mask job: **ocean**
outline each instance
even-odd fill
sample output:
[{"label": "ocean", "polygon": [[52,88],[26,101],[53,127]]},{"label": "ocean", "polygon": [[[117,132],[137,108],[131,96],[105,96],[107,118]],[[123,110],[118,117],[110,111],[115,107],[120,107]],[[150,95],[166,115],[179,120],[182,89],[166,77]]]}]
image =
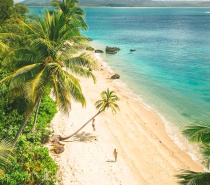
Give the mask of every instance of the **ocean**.
[{"label": "ocean", "polygon": [[[196,122],[203,120],[209,122],[210,118],[209,109],[210,111],[210,8],[85,8],[86,14],[86,20],[89,27],[88,31],[83,33],[94,40],[89,43],[96,49],[101,49],[105,50],[106,46],[120,47],[121,50],[116,54],[101,54],[103,61],[115,72],[121,75],[121,80],[117,81],[118,85],[128,89],[130,94],[134,94],[143,103],[160,114],[166,123],[167,130],[175,141],[177,134],[177,129],[181,130],[190,124],[196,124]],[[34,7],[29,9],[30,11],[34,10],[40,13],[42,8]],[[130,53],[130,49],[135,49],[136,51]]]}]

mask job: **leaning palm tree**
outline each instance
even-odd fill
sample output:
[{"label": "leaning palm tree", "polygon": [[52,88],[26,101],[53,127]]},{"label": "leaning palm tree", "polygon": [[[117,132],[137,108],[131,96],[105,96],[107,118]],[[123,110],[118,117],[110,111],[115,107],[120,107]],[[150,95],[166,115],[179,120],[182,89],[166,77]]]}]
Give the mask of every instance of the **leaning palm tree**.
[{"label": "leaning palm tree", "polygon": [[[183,132],[186,137],[192,142],[197,142],[201,148],[203,160],[203,164],[209,171],[210,167],[210,123],[203,121],[196,125],[192,125],[187,127]],[[187,170],[184,170],[179,173],[181,174],[176,175],[180,180],[179,184],[194,185],[210,185],[210,173],[208,172],[195,172]]]},{"label": "leaning palm tree", "polygon": [[[93,68],[96,66],[96,62],[92,58],[85,54],[77,54],[83,40],[81,35],[77,36],[78,33],[66,26],[63,20],[63,15],[61,12],[50,16],[49,12],[46,12],[43,20],[37,17],[37,19],[33,19],[33,22],[28,24],[23,23],[28,32],[29,44],[24,48],[17,50],[13,53],[20,60],[13,60],[11,63],[9,59],[3,64],[7,67],[12,65],[15,70],[11,75],[1,81],[0,83],[6,83],[10,89],[7,97],[14,98],[20,96],[25,96],[29,101],[29,105],[25,115],[25,118],[14,140],[13,144],[15,145],[24,127],[37,105],[39,106],[41,99],[45,94],[47,89],[51,89],[56,99],[56,102],[59,108],[67,114],[71,108],[71,98],[85,106],[86,102],[78,79],[74,75],[74,74],[93,78],[94,82],[97,80],[89,68]],[[69,39],[71,43],[66,45],[66,44]]]},{"label": "leaning palm tree", "polygon": [[107,109],[111,109],[113,114],[115,114],[117,109],[118,110],[119,110],[119,106],[116,103],[116,101],[119,101],[119,99],[117,95],[116,96],[114,91],[109,91],[109,87],[107,90],[108,91],[103,91],[101,94],[102,99],[96,102],[95,104],[97,109],[99,109],[99,111],[90,119],[80,128],[77,131],[70,135],[65,137],[60,136],[59,139],[60,141],[68,139],[72,137],[82,130],[88,123],[101,113],[105,111]]},{"label": "leaning palm tree", "polygon": [[0,179],[2,179],[4,177],[5,173],[3,169],[2,168],[2,167],[10,164],[11,163],[10,160],[13,159],[13,155],[14,155],[13,149],[11,143],[12,142],[8,142],[10,141],[3,139],[5,140],[1,140],[0,143]]}]

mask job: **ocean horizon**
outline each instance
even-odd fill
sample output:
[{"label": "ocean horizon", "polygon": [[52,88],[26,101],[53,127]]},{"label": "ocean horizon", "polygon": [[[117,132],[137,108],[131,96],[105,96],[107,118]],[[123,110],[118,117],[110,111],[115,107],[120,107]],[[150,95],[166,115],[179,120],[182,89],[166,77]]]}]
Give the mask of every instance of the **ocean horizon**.
[{"label": "ocean horizon", "polygon": [[[105,46],[119,47],[120,51],[115,54],[100,54],[103,61],[116,73],[120,74],[121,78],[115,82],[124,89],[128,89],[128,93],[134,94],[139,100],[151,109],[156,111],[164,119],[168,132],[174,141],[180,145],[181,130],[191,124],[195,124],[201,121],[209,121],[210,99],[210,36],[210,8],[132,8],[106,8],[84,8],[86,12],[86,20],[89,27],[89,31],[82,33],[94,40],[89,43],[96,49],[100,49],[105,50]],[[41,13],[44,7],[29,7],[30,12],[35,11]],[[185,150],[186,145],[181,145],[182,149]],[[130,53],[130,49],[135,49],[136,51]]]}]

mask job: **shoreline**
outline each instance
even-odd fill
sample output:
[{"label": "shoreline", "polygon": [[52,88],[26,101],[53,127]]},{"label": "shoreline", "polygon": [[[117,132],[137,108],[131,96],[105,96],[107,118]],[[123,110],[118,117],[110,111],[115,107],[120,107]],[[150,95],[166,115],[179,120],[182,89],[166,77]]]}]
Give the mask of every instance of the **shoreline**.
[{"label": "shoreline", "polygon": [[[144,98],[141,98],[141,94],[137,94],[134,90],[131,90],[127,84],[123,81],[121,79],[117,81],[113,81],[118,87],[121,91],[125,92],[128,97],[137,100],[146,109],[158,115],[161,119],[165,126],[165,129],[167,134],[170,138],[178,147],[192,158],[194,162],[198,164],[200,166],[206,171],[205,167],[202,165],[203,159],[199,148],[197,144],[189,142],[182,134],[182,130],[173,124],[173,122],[171,121],[159,111],[145,101]],[[100,54],[101,53],[95,53],[95,57],[102,63],[111,74],[115,74],[115,73],[109,65]]]},{"label": "shoreline", "polygon": [[[179,148],[171,139],[167,134],[164,122],[155,112],[148,109],[140,102],[128,96],[114,81],[110,79],[111,73],[104,65],[103,61],[99,61],[99,70],[93,72],[97,78],[97,83],[94,85],[91,79],[82,79],[81,84],[84,93],[87,100],[87,105],[86,109],[82,109],[81,105],[72,102],[72,110],[68,118],[59,111],[52,121],[51,126],[54,131],[55,129],[55,134],[68,135],[78,128],[87,120],[93,116],[97,111],[94,106],[95,101],[100,100],[100,93],[107,88],[114,90],[121,99],[119,103],[121,111],[114,116],[111,113],[111,111],[107,111],[96,118],[96,132],[92,131],[91,123],[78,134],[79,136],[63,143],[65,144],[65,152],[59,155],[59,157],[52,156],[60,167],[60,174],[63,178],[63,184],[84,184],[97,185],[99,180],[103,179],[105,183],[99,183],[104,185],[117,184],[165,184],[172,185],[176,183],[175,175],[178,169],[184,169],[196,171],[203,171],[203,168],[194,162],[191,157]],[[119,159],[118,163],[108,162],[114,160],[112,155],[114,147],[118,149]],[[92,55],[96,56],[93,52]]]}]

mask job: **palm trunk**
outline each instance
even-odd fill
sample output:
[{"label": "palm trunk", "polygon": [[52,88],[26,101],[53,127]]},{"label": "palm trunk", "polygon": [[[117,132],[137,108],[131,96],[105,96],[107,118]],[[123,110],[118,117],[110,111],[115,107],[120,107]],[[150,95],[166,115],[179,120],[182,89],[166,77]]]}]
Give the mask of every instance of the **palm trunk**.
[{"label": "palm trunk", "polygon": [[80,131],[92,120],[102,112],[104,111],[99,111],[98,113],[85,123],[82,127],[72,134],[68,136],[64,137],[61,137],[60,135],[60,141],[62,141],[68,139],[72,137],[78,133]]},{"label": "palm trunk", "polygon": [[31,105],[30,104],[27,111],[26,112],[25,118],[20,128],[19,129],[15,138],[12,145],[15,146],[20,135],[21,134],[24,127],[30,117],[34,110],[37,104],[38,103],[35,103]]},{"label": "palm trunk", "polygon": [[36,130],[36,123],[39,109],[40,103],[41,103],[41,99],[40,99],[37,106],[36,112],[34,118],[33,127],[32,131],[35,132]]}]

